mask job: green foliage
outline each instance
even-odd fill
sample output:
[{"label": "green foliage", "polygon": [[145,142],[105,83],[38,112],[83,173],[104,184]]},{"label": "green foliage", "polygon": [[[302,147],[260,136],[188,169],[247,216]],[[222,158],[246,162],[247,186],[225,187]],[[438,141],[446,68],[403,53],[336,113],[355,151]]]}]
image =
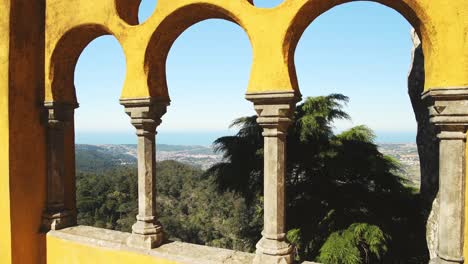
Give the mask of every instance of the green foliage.
[{"label": "green foliage", "polygon": [[121,166],[108,171],[104,173],[89,173],[77,172],[77,196],[78,218],[78,223],[84,225],[90,225],[105,228],[126,231],[130,231],[137,212],[137,199],[138,201],[137,187],[136,168]]},{"label": "green foliage", "polygon": [[[335,135],[333,131],[333,121],[350,118],[343,108],[348,101],[348,97],[338,94],[333,94],[328,96],[310,97],[297,106],[294,116],[294,122],[288,130],[286,171],[287,221],[290,230],[289,239],[296,247],[296,257],[300,260],[315,259],[320,253],[320,249],[335,232],[346,229],[356,223],[365,223],[372,226],[376,226],[388,237],[392,237],[392,241],[386,241],[388,249],[382,259],[391,263],[418,263],[427,262],[427,250],[425,246],[424,225],[418,193],[406,186],[406,182],[401,176],[402,170],[397,162],[379,152],[373,131],[365,126],[358,126]],[[221,191],[229,190],[241,194],[248,204],[255,201],[255,197],[261,196],[263,189],[263,143],[262,130],[256,121],[256,115],[235,120],[233,125],[239,128],[239,132],[234,136],[222,137],[215,141],[216,150],[224,154],[224,160],[207,171],[204,176],[214,177]],[[335,240],[345,248],[345,241]],[[360,256],[360,250],[355,255]]]},{"label": "green foliage", "polygon": [[294,246],[295,254],[295,258],[296,260],[300,260],[300,257],[299,252],[301,251],[302,247],[301,239],[302,241],[301,229],[297,228],[287,231],[286,238],[290,243],[290,244]]},{"label": "green foliage", "polygon": [[326,264],[358,264],[362,263],[360,253],[358,248],[354,246],[351,240],[346,240],[339,232],[335,232],[330,235],[325,243],[321,249],[321,253],[318,260]]},{"label": "green foliage", "polygon": [[246,251],[252,251],[259,235],[254,233],[259,229],[261,217],[257,216],[256,207],[247,207],[244,199],[233,192],[225,192],[219,193],[212,178],[201,178],[202,171],[174,161],[159,162],[158,173],[158,199],[160,214],[160,219],[172,240],[181,240],[187,242]]},{"label": "green foliage", "polygon": [[[420,204],[419,194],[409,187],[401,176],[402,171],[398,162],[380,153],[375,142],[375,134],[367,126],[358,126],[335,135],[333,131],[333,121],[350,118],[342,108],[348,101],[348,97],[338,94],[328,96],[310,97],[297,107],[293,123],[288,132],[286,171],[288,240],[296,247],[295,257],[299,261],[317,259],[324,263],[427,263],[428,254],[425,245],[425,226]],[[157,164],[159,217],[171,239],[200,244],[246,251],[253,251],[262,229],[263,201],[263,142],[262,129],[256,121],[256,116],[238,118],[232,125],[239,128],[237,135],[218,138],[214,143],[215,150],[223,154],[224,160],[205,171],[173,161],[164,161]],[[77,198],[79,223],[126,231],[130,231],[137,212],[137,193],[136,166],[120,166],[125,157],[106,156],[91,148],[83,152],[77,151]]]},{"label": "green foliage", "polygon": [[374,132],[371,129],[364,125],[360,125],[343,132],[335,137],[339,139],[345,141],[359,141],[363,142],[372,143],[375,141],[376,136]]},{"label": "green foliage", "polygon": [[[247,207],[244,199],[233,192],[227,192],[219,193],[213,179],[205,179],[200,177],[202,170],[174,161],[164,161],[157,164],[158,172],[158,187],[157,185],[159,218],[171,240],[181,240],[187,242],[246,251],[252,251],[260,233],[262,217],[260,199],[257,206]],[[130,232],[137,213],[137,172],[135,166],[123,166],[115,165],[110,168],[96,166],[97,173],[81,172],[82,167],[78,165],[77,182],[77,196],[78,218],[79,224]],[[82,160],[81,155],[89,156],[85,151],[77,153],[77,159]],[[100,164],[105,166],[108,162],[105,155],[100,157],[104,160]],[[85,171],[89,171],[89,166],[84,166]]]},{"label": "green foliage", "polygon": [[327,264],[348,264],[375,263],[381,261],[382,256],[387,252],[387,239],[385,234],[379,227],[365,223],[354,223],[347,230],[333,232],[327,239],[320,250],[320,254],[317,259],[320,263]]},{"label": "green foliage", "polygon": [[348,114],[342,110],[342,106],[348,102],[349,98],[340,94],[332,94],[328,96],[308,97],[306,100],[297,111],[297,119],[296,124],[301,128],[298,130],[301,141],[307,141],[314,138],[333,135],[332,128],[332,122],[337,119],[348,119],[350,118]]}]

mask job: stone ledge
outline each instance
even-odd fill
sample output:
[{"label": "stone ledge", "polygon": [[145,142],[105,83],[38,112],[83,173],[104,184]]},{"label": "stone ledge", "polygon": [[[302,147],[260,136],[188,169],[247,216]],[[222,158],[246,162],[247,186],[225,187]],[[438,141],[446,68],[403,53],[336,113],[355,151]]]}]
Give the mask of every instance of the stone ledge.
[{"label": "stone ledge", "polygon": [[110,249],[126,251],[162,258],[182,264],[240,264],[253,263],[254,254],[230,250],[179,242],[171,242],[163,245],[156,249],[148,250],[133,248],[127,246],[125,241],[131,234],[122,232],[92,227],[86,226],[76,226],[69,228],[48,232],[47,236],[53,237],[82,244]]},{"label": "stone ledge", "polygon": [[[139,254],[161,258],[176,262],[182,264],[249,264],[253,262],[255,254],[205,246],[181,242],[170,242],[155,249],[149,250],[133,248],[126,245],[126,241],[130,234],[123,232],[105,229],[86,226],[77,226],[59,230],[48,231],[47,236],[90,246],[122,251],[133,252]],[[301,264],[317,264],[313,262],[304,262]]]}]

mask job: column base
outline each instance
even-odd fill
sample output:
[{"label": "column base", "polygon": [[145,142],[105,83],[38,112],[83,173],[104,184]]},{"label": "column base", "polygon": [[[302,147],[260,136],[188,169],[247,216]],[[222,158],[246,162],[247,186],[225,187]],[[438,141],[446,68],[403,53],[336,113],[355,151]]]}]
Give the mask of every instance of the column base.
[{"label": "column base", "polygon": [[293,263],[293,259],[292,255],[284,256],[277,256],[262,254],[257,253],[254,259],[253,264],[289,264]]},{"label": "column base", "polygon": [[151,249],[156,248],[162,245],[163,239],[163,235],[161,234],[145,235],[135,234],[133,232],[127,240],[127,245],[131,247],[134,247],[144,249]]},{"label": "column base", "polygon": [[256,245],[257,249],[256,251],[256,255],[254,259],[253,264],[289,264],[293,263],[294,258],[293,257],[293,247],[285,241],[270,239],[263,237]]},{"label": "column base", "polygon": [[464,263],[464,259],[462,257],[458,258],[452,258],[446,257],[448,258],[438,256],[438,257],[431,259],[429,263],[432,264],[460,264]]},{"label": "column base", "polygon": [[133,231],[131,235],[127,240],[127,244],[132,247],[140,248],[145,249],[150,249],[158,247],[163,244],[164,240],[164,233],[161,224],[155,224],[143,222],[139,221],[133,225],[132,229]]},{"label": "column base", "polygon": [[50,230],[58,230],[77,225],[76,224],[76,220],[72,211],[66,210],[65,210],[61,212],[53,213],[47,212],[43,213],[42,220],[41,230],[45,232],[49,231]]}]

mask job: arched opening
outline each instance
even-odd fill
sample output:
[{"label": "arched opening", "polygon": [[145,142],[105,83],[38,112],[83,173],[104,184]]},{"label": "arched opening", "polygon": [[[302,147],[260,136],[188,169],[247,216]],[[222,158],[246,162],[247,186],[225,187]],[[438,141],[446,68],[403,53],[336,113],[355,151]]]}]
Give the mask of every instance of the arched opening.
[{"label": "arched opening", "polygon": [[236,133],[236,128],[229,129],[230,123],[236,118],[254,114],[251,104],[243,98],[248,84],[252,53],[249,40],[242,28],[228,21],[216,19],[209,19],[194,25],[182,33],[171,47],[166,64],[167,82],[171,103],[158,130],[157,143],[158,155],[158,196],[159,218],[170,239],[218,247],[229,248],[245,251],[252,251],[257,239],[249,241],[244,234],[250,230],[242,221],[252,211],[241,197],[232,191],[219,191],[215,181],[207,172],[209,168],[221,162],[223,152],[214,152],[212,143],[218,138]]},{"label": "arched opening", "polygon": [[198,3],[185,6],[177,10],[167,17],[160,24],[155,30],[148,44],[145,54],[145,69],[147,72],[147,82],[150,96],[160,101],[169,101],[166,76],[166,62],[170,49],[177,38],[189,27],[199,22],[209,19],[222,19],[234,22],[239,24],[239,19],[229,11],[219,6],[205,3]]},{"label": "arched opening", "polygon": [[[427,262],[429,258],[426,242],[425,227],[435,189],[430,190],[425,199],[418,191],[437,181],[436,169],[437,157],[431,154],[424,161],[427,167],[428,159],[433,165],[431,171],[419,167],[417,132],[426,131],[424,146],[436,149],[434,129],[428,122],[428,114],[421,98],[413,95],[423,92],[424,81],[408,89],[408,70],[411,65],[411,51],[413,46],[410,33],[411,25],[395,11],[383,5],[367,2],[339,5],[315,19],[302,36],[296,50],[294,59],[300,89],[306,101],[299,105],[299,126],[295,132],[300,134],[309,146],[305,148],[292,145],[288,148],[289,162],[298,164],[299,170],[290,172],[287,192],[289,204],[287,214],[291,240],[298,248],[297,257],[331,264],[333,259],[344,261],[348,258],[356,258],[359,263],[373,263],[377,261],[415,263]],[[418,129],[412,104],[415,108],[417,118],[426,118]],[[420,170],[424,173],[421,183]]]},{"label": "arched opening", "polygon": [[157,0],[140,0],[136,1],[132,0],[115,0],[115,6],[117,13],[120,17],[122,19],[127,23],[131,25],[138,25],[143,23],[155,12],[157,4]]},{"label": "arched opening", "polygon": [[134,147],[126,144],[136,144],[134,130],[128,117],[119,103],[120,96],[126,72],[125,57],[119,42],[112,36],[103,36],[93,40],[81,53],[75,68],[74,78],[77,100],[80,106],[75,112],[75,154],[76,184],[77,224],[130,232],[135,219],[138,194],[136,187],[136,154],[132,151]]},{"label": "arched opening", "polygon": [[144,23],[147,19],[151,17],[151,15],[155,12],[157,5],[158,0],[142,0],[140,4],[138,16],[139,22],[140,24]]},{"label": "arched opening", "polygon": [[88,24],[73,28],[64,34],[57,42],[53,52],[51,55],[48,67],[46,70],[46,102],[55,102],[71,104],[76,104],[76,93],[74,87],[74,73],[76,64],[81,53],[86,46],[93,40],[101,36],[111,34],[107,28],[101,25],[93,24]]},{"label": "arched opening", "polygon": [[260,8],[273,8],[283,3],[285,1],[283,0],[250,0],[253,1],[253,5]]},{"label": "arched opening", "polygon": [[[252,53],[249,40],[243,29],[228,21],[217,19],[209,19],[192,26],[181,35],[171,47],[166,64],[168,84],[171,101],[171,105],[161,126],[161,131],[185,131],[189,129],[197,131],[218,131],[222,133],[228,130],[230,122],[240,116],[253,113],[251,105],[244,97],[251,67]],[[211,145],[213,138],[208,141],[200,142],[204,145]],[[179,140],[183,140],[182,136]]]},{"label": "arched opening", "polygon": [[77,98],[80,106],[76,111],[75,118],[75,123],[76,139],[77,143],[100,144],[111,144],[123,141],[119,137],[109,137],[108,134],[124,134],[133,132],[128,116],[123,112],[123,108],[119,103],[120,93],[124,82],[126,69],[124,53],[118,41],[113,36],[102,36],[92,41],[82,52],[77,62],[75,69],[75,86]]}]

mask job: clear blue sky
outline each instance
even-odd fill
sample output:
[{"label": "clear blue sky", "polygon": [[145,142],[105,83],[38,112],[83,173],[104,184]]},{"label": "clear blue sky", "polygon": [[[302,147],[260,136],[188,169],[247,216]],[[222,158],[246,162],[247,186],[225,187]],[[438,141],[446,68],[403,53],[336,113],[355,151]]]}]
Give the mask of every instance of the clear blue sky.
[{"label": "clear blue sky", "polygon": [[[352,117],[352,122],[339,122],[335,124],[337,132],[361,124],[366,124],[377,132],[380,141],[403,142],[414,141],[416,125],[407,92],[406,80],[410,62],[411,53],[410,24],[393,9],[370,2],[356,2],[336,7],[320,17],[309,26],[298,45],[295,57],[300,89],[304,97],[341,92],[352,99],[346,109]],[[191,27],[178,38],[170,52],[167,63],[168,84],[172,103],[159,129],[158,142],[172,144],[200,144],[207,145],[218,136],[234,132],[227,130],[230,122],[237,117],[254,114],[252,104],[244,99],[252,61],[252,53],[249,41],[243,30],[233,23],[220,20],[207,20]],[[118,102],[126,71],[125,58],[117,41],[112,36],[104,36],[95,40],[85,49],[78,62],[75,74],[75,82],[80,107],[76,113],[77,143],[135,143],[134,129]],[[156,0],[143,0],[140,12],[140,20],[144,20],[151,15],[156,5]],[[277,5],[281,0],[257,0],[256,6],[268,7]]]}]

